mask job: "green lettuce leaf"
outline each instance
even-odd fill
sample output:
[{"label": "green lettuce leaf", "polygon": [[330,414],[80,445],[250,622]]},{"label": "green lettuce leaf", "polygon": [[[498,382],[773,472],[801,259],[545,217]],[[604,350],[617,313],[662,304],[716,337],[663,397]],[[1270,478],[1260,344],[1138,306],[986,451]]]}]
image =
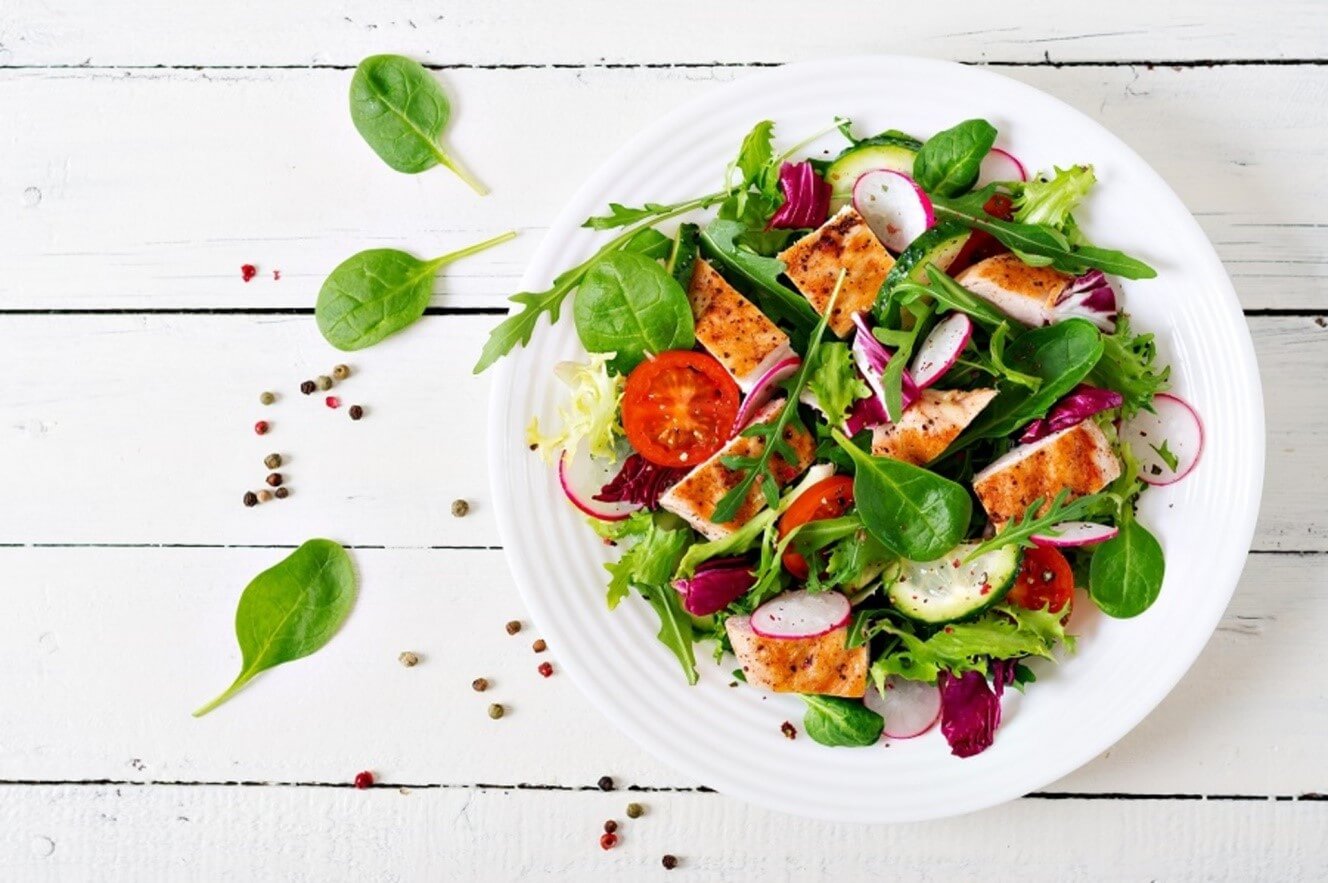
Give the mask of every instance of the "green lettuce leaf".
[{"label": "green lettuce leaf", "polygon": [[854,402],[871,395],[871,390],[862,379],[853,364],[850,349],[846,343],[823,343],[816,353],[815,362],[808,380],[807,386],[815,395],[821,408],[825,412],[830,423],[834,425],[843,425]]},{"label": "green lettuce leaf", "polygon": [[1052,178],[1040,175],[1022,185],[1014,198],[1015,213],[1014,220],[1021,223],[1047,225],[1068,233],[1066,228],[1072,212],[1097,182],[1092,167],[1087,165],[1079,165],[1065,169],[1055,168]]}]

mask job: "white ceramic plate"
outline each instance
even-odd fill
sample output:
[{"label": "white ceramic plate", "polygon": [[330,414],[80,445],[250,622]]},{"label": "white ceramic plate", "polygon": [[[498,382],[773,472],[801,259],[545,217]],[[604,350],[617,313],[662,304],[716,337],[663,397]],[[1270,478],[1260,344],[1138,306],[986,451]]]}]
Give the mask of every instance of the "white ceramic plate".
[{"label": "white ceramic plate", "polygon": [[[1045,665],[1026,696],[1006,694],[1005,718],[992,748],[969,760],[952,757],[939,731],[885,748],[831,749],[780,735],[781,722],[802,720],[800,699],[728,687],[733,661],[712,665],[707,645],[698,645],[701,684],[688,688],[673,657],[656,641],[653,614],[638,598],[606,610],[603,565],[610,553],[564,500],[551,469],[526,449],[523,432],[532,414],[549,415],[564,392],[549,370],[558,360],[584,357],[568,315],[554,329],[541,324],[530,347],[506,359],[495,376],[490,425],[490,462],[499,524],[515,580],[542,632],[558,648],[560,664],[606,716],[657,757],[721,792],[789,813],[834,820],[896,823],[952,815],[993,805],[1048,785],[1112,746],[1164,698],[1196,658],[1219,621],[1239,577],[1255,524],[1263,474],[1264,418],[1255,357],[1235,293],[1211,246],[1177,197],[1140,157],[1088,117],[1033,88],[978,68],[904,57],[860,57],[789,66],[747,76],[669,114],[624,147],[585,185],[556,220],[523,279],[527,290],[542,290],[558,272],[588,257],[606,237],[578,226],[610,203],[674,202],[715,190],[742,137],[757,120],[772,119],[785,146],[827,126],[836,114],[850,116],[863,135],[892,126],[924,137],[966,118],[983,117],[997,125],[1002,145],[1034,169],[1085,161],[1094,165],[1100,182],[1084,220],[1091,238],[1144,258],[1160,271],[1157,280],[1122,283],[1126,306],[1140,328],[1157,331],[1163,359],[1172,363],[1175,389],[1195,405],[1206,421],[1207,446],[1200,465],[1183,483],[1146,493],[1140,518],[1158,534],[1167,554],[1167,575],[1159,602],[1133,621],[1081,616],[1079,652],[1058,665]],[[837,150],[843,143],[837,134],[815,145]]]}]

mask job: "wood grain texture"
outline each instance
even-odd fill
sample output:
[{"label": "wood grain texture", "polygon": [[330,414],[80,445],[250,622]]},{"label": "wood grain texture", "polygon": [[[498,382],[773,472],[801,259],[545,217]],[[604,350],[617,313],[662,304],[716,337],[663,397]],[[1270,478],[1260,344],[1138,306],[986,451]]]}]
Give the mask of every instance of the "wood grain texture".
[{"label": "wood grain texture", "polygon": [[610,0],[585,0],[572,4],[525,0],[477,3],[454,0],[421,4],[345,0],[332,4],[309,0],[274,4],[255,0],[195,6],[186,17],[168,0],[150,0],[118,7],[112,16],[98,0],[9,0],[2,19],[0,64],[162,65],[355,64],[364,55],[384,51],[409,51],[441,64],[645,64],[781,62],[839,54],[896,52],[979,61],[1015,61],[1127,59],[1179,60],[1317,58],[1326,56],[1321,6],[1311,0],[1279,0],[1263,3],[1217,0],[1203,4],[1123,0],[1105,7],[1040,0],[1021,4],[1017,16],[998,4],[930,5],[865,4],[851,0],[823,0],[810,7],[800,0],[766,0],[756,15],[748,4],[677,0],[664,16],[658,9]]},{"label": "wood grain texture", "polygon": [[[6,272],[0,275],[0,309],[310,307],[324,276],[360,248],[393,246],[435,255],[512,227],[522,231],[517,241],[450,267],[440,280],[435,305],[504,307],[545,229],[580,183],[629,137],[661,113],[748,71],[705,66],[697,69],[585,69],[453,70],[439,74],[458,105],[448,140],[494,192],[482,200],[442,169],[415,176],[397,174],[378,161],[353,130],[346,107],[349,70],[0,70],[0,116],[10,128],[0,146],[0,240],[6,243]],[[1006,68],[1002,72],[1054,94],[1106,124],[1155,166],[1197,216],[1225,262],[1247,309],[1328,309],[1328,167],[1317,158],[1318,145],[1328,140],[1328,66],[1177,68],[1158,67]],[[243,263],[257,264],[261,275],[245,285],[238,270]]]},{"label": "wood grain texture", "polygon": [[[919,825],[853,826],[798,820],[741,805],[712,794],[647,795],[456,790],[245,789],[216,787],[0,787],[0,866],[14,879],[37,881],[97,878],[106,881],[209,880],[357,881],[370,880],[485,880],[612,881],[659,878],[664,853],[678,857],[677,877],[702,881],[913,880],[1017,879],[1022,881],[1131,880],[1311,880],[1322,872],[1328,802],[1122,801],[1099,803],[1023,800],[970,816]],[[606,853],[596,843],[606,817],[622,821],[620,845]],[[634,798],[648,807],[646,816],[626,821],[622,806]],[[1029,832],[1055,832],[1055,848]]]}]

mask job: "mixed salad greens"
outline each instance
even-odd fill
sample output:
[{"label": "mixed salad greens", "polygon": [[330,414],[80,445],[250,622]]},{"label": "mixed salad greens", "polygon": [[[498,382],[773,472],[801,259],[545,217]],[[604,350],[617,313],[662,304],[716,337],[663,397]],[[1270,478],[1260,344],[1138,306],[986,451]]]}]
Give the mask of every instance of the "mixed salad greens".
[{"label": "mixed salad greens", "polygon": [[[532,420],[528,442],[553,463],[567,497],[621,556],[608,566],[610,608],[635,593],[658,614],[660,637],[691,684],[697,681],[696,643],[712,641],[716,663],[731,650],[748,686],[805,698],[804,730],[817,742],[840,747],[919,735],[938,723],[954,754],[968,757],[992,745],[1002,692],[1036,680],[1028,662],[1074,646],[1066,626],[1072,606],[1090,601],[1110,617],[1135,617],[1157,600],[1165,572],[1161,545],[1136,518],[1136,501],[1147,484],[1168,484],[1189,474],[1202,452],[1202,427],[1194,410],[1167,390],[1169,369],[1157,364],[1153,335],[1134,332],[1107,274],[1143,280],[1156,274],[1138,259],[1089,242],[1073,214],[1096,182],[1092,168],[1082,164],[1030,177],[985,120],[968,120],[923,141],[895,130],[860,139],[839,119],[847,144],[834,156],[794,158],[824,132],[783,153],[775,150],[773,122],[762,121],[745,137],[718,190],[677,204],[612,205],[585,227],[622,231],[589,260],[559,276],[548,291],[516,294],[518,310],[493,332],[476,371],[529,340],[542,314],[557,322],[566,297],[588,360],[557,367],[570,392],[555,430]],[[709,209],[714,218],[663,232],[665,222]]]}]

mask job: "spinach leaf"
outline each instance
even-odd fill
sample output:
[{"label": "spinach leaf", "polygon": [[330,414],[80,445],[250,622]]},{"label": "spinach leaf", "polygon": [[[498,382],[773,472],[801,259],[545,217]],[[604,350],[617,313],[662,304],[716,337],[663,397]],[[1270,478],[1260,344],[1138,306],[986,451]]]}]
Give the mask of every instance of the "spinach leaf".
[{"label": "spinach leaf", "polygon": [[356,574],[348,554],[339,544],[327,539],[313,539],[306,542],[280,562],[256,576],[243,591],[237,607],[235,621],[236,636],[242,652],[242,670],[228,689],[192,714],[197,717],[207,714],[234,695],[259,673],[278,665],[310,655],[324,646],[333,636],[349,614],[356,592]]},{"label": "spinach leaf", "polygon": [[970,189],[977,180],[981,163],[994,144],[998,132],[988,121],[973,118],[936,134],[925,142],[915,157],[912,177],[925,191],[943,196],[958,196]]},{"label": "spinach leaf", "polygon": [[437,81],[416,61],[397,55],[376,55],[365,58],[358,66],[352,78],[350,93],[350,110],[353,123],[368,145],[394,170],[412,174],[421,172],[440,164],[452,171],[478,194],[485,195],[488,189],[466,172],[441,146],[440,137],[450,117],[450,103]]},{"label": "spinach leaf", "polygon": [[1160,594],[1165,572],[1165,561],[1160,543],[1147,529],[1137,523],[1127,508],[1123,513],[1117,536],[1101,544],[1093,554],[1090,567],[1089,595],[1098,606],[1111,617],[1128,618],[1141,614],[1151,606]]},{"label": "spinach leaf", "polygon": [[330,344],[343,351],[361,350],[415,323],[423,314],[432,295],[436,274],[441,267],[514,238],[517,233],[510,232],[428,261],[421,260],[408,253],[393,249],[371,249],[357,253],[337,266],[322,284],[314,312],[319,330]]},{"label": "spinach leaf", "polygon": [[685,291],[689,289],[699,250],[699,238],[700,228],[695,224],[685,223],[680,225],[668,252],[665,268]]},{"label": "spinach leaf", "polygon": [[869,533],[891,552],[913,561],[932,561],[944,555],[962,540],[972,514],[972,501],[964,487],[930,471],[899,460],[872,456],[860,450],[836,429],[831,433],[838,443],[855,461],[854,494],[860,516]]},{"label": "spinach leaf", "polygon": [[867,708],[859,701],[839,697],[801,694],[807,708],[803,721],[804,730],[817,743],[831,747],[863,747],[875,744],[880,737],[884,726],[884,720],[881,715]]},{"label": "spinach leaf", "polygon": [[705,254],[745,281],[751,289],[759,307],[774,319],[782,319],[803,330],[813,328],[820,318],[807,300],[780,282],[779,277],[786,271],[786,264],[776,258],[764,257],[741,246],[737,240],[748,230],[744,224],[732,220],[716,219],[701,232],[701,246]]},{"label": "spinach leaf", "polygon": [[656,261],[638,254],[619,252],[601,259],[584,277],[573,305],[573,316],[580,341],[590,353],[616,353],[610,364],[621,374],[627,374],[649,354],[656,354],[672,349],[690,349],[694,343],[694,322],[687,295],[677,281]]}]

